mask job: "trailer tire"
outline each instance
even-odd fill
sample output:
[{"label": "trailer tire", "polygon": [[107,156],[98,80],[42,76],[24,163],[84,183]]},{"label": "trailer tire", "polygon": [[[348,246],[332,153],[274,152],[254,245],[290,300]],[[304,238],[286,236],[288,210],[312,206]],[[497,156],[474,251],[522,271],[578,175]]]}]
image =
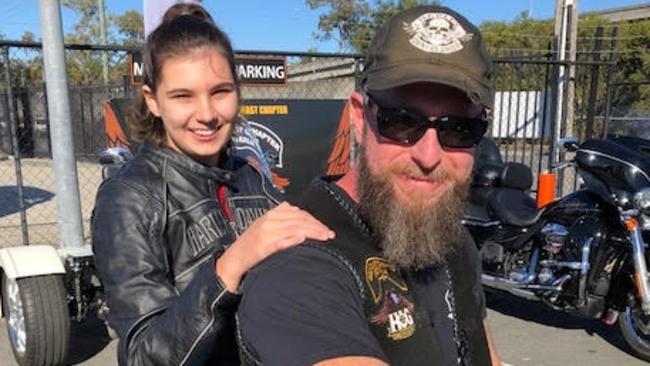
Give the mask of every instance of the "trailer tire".
[{"label": "trailer tire", "polygon": [[12,279],[3,275],[2,286],[3,308],[11,347],[17,362],[20,366],[49,366],[64,365],[67,357],[70,337],[70,320],[66,297],[63,275],[55,274]]}]

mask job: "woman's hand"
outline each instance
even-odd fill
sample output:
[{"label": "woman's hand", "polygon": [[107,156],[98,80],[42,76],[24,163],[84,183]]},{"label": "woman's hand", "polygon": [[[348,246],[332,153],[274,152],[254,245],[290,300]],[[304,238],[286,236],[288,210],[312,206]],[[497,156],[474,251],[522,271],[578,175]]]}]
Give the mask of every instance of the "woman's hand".
[{"label": "woman's hand", "polygon": [[299,208],[286,203],[281,203],[253,222],[247,230],[229,247],[217,261],[216,266],[216,272],[230,292],[236,292],[242,277],[248,270],[275,252],[300,244],[308,239],[323,241],[333,239],[336,234],[307,212]]}]

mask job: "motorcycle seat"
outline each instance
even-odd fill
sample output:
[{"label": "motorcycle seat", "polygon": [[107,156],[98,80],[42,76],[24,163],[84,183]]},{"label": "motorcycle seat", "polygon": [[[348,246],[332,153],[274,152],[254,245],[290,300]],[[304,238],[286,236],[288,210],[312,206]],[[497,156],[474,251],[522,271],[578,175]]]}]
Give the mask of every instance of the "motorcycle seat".
[{"label": "motorcycle seat", "polygon": [[537,209],[535,200],[524,191],[512,188],[500,188],[493,191],[488,200],[488,209],[503,223],[509,225],[520,227],[530,226],[538,220],[543,210]]}]

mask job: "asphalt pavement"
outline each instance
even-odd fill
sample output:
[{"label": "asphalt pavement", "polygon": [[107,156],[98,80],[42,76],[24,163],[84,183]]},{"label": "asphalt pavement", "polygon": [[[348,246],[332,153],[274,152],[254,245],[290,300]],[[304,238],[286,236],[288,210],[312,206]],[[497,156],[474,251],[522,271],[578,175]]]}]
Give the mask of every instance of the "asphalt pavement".
[{"label": "asphalt pavement", "polygon": [[[650,364],[642,361],[629,354],[623,340],[615,326],[610,327],[599,321],[579,318],[563,313],[551,310],[538,303],[527,302],[502,294],[488,294],[488,319],[496,346],[505,366],[641,366]],[[94,318],[80,324],[73,324],[69,361],[70,365],[101,366],[117,365],[115,354],[117,342],[109,338],[101,321]],[[5,325],[3,321],[0,326],[0,366],[18,366],[14,361],[7,337]]]}]

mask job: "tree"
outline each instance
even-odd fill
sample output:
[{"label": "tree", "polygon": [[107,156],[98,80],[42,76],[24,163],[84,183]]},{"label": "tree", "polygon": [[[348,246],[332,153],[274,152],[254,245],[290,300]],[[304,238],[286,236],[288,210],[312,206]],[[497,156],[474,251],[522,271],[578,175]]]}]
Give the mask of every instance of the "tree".
[{"label": "tree", "polygon": [[129,46],[141,46],[144,41],[144,25],[143,16],[139,13],[132,10],[118,16],[113,16],[113,24],[117,25],[118,33],[123,37],[122,44]]},{"label": "tree", "polygon": [[[586,13],[580,16],[578,27],[578,61],[605,61],[616,60],[616,64],[612,69],[612,101],[613,113],[618,116],[650,115],[650,85],[639,83],[650,80],[650,21],[646,20],[614,24],[593,14]],[[489,53],[496,58],[534,58],[551,56],[551,43],[553,39],[553,20],[535,20],[523,15],[510,22],[485,22],[480,25]],[[586,107],[591,69],[593,66],[579,65],[580,72],[576,79],[576,102]],[[597,79],[601,81],[596,98],[596,114],[604,113],[604,102],[606,98],[606,87],[605,82],[610,67],[601,65]],[[501,64],[495,76],[496,90],[505,90],[512,85],[512,64]],[[519,83],[518,87],[522,90],[543,90],[545,82],[541,74],[529,73]],[[603,36],[597,37],[595,33],[598,27],[603,27],[604,31]],[[599,39],[602,45],[600,50],[593,49]],[[613,30],[615,26],[620,29],[614,38]],[[622,82],[634,84],[615,85]],[[585,111],[578,111],[579,115],[584,115]]]},{"label": "tree", "polygon": [[307,5],[313,10],[324,7],[330,10],[319,17],[319,32],[315,35],[317,39],[322,40],[334,39],[338,42],[340,51],[352,51],[365,54],[371,40],[378,29],[388,18],[401,11],[419,5],[439,5],[440,1],[414,0],[377,0],[374,6],[370,6],[366,0],[307,0]]},{"label": "tree", "polygon": [[100,35],[97,0],[63,0],[62,5],[76,13],[77,17],[77,20],[74,26],[74,33],[67,35],[66,40],[68,42],[90,44],[95,44],[99,43]]},{"label": "tree", "polygon": [[[95,44],[100,44],[99,11],[96,0],[63,0],[62,4],[77,14],[77,19],[72,33],[66,35],[66,43]],[[144,29],[142,15],[135,11],[128,11],[120,15],[106,14],[107,22],[107,43],[112,44],[118,43],[117,38],[124,45],[133,47],[141,45],[144,40]],[[98,75],[101,75],[102,69],[101,53],[88,51],[71,51],[68,58],[68,67],[69,77],[72,82],[78,84],[93,84],[98,82]],[[126,55],[122,53],[109,52],[109,79],[114,80],[119,80],[127,71]],[[118,37],[114,36],[117,31]]]}]

